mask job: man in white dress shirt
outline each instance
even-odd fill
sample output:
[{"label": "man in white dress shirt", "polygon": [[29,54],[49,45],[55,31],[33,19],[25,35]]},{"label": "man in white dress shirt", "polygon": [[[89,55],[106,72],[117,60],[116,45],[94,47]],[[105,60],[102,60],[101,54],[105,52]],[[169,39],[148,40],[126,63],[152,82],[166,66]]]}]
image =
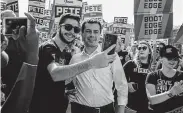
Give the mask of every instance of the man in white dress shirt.
[{"label": "man in white dress shirt", "polygon": [[[91,69],[82,73],[78,74],[76,77],[72,78],[74,84],[76,88],[76,93],[73,99],[70,95],[71,106],[71,109],[72,113],[116,113],[124,113],[124,110],[127,103],[128,97],[128,87],[127,82],[123,68],[121,64],[120,59],[118,55],[116,55],[116,59],[108,66],[104,68],[96,69]],[[80,62],[85,60],[100,52],[101,52],[101,46],[99,46],[99,41],[102,28],[100,22],[91,20],[90,20],[83,22],[82,29],[82,39],[84,43],[85,46],[84,51],[73,56],[70,62],[70,64],[72,64]],[[115,86],[117,90],[117,98],[118,104],[115,110],[113,105],[114,99],[113,90],[112,92],[113,81],[115,84]]]}]

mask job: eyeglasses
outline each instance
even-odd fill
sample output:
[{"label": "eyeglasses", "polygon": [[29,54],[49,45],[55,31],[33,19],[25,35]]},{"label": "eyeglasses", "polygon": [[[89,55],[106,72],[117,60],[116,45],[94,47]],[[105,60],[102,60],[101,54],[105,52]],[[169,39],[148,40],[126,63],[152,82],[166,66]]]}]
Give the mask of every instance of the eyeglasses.
[{"label": "eyeglasses", "polygon": [[138,47],[139,52],[142,48],[144,51],[148,48],[145,46],[141,47]]},{"label": "eyeglasses", "polygon": [[74,28],[74,32],[77,33],[81,32],[80,31],[80,28],[76,26],[72,26],[71,24],[64,24],[60,25],[65,27],[65,30],[70,31]]}]

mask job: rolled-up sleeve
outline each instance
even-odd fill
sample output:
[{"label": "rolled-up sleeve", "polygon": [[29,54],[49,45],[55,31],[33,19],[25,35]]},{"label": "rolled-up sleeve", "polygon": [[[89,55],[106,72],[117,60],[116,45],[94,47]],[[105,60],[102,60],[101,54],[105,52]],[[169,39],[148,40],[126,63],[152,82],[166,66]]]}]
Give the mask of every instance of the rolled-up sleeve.
[{"label": "rolled-up sleeve", "polygon": [[116,58],[112,65],[113,78],[115,85],[115,87],[117,91],[117,97],[118,105],[122,105],[126,106],[128,101],[128,85],[124,71],[119,57],[120,56],[116,55]]}]

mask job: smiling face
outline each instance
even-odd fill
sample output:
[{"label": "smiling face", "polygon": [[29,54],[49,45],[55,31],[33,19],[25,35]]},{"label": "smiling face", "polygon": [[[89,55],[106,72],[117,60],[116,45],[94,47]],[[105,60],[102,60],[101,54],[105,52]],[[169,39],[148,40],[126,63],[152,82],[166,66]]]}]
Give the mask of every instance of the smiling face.
[{"label": "smiling face", "polygon": [[162,60],[164,66],[170,69],[176,68],[175,67],[178,63],[178,58],[170,59],[169,59],[165,57],[163,57]]},{"label": "smiling face", "polygon": [[83,42],[84,42],[86,47],[97,47],[99,42],[100,36],[100,27],[98,23],[86,23],[85,26],[85,28],[82,34],[82,36]]},{"label": "smiling face", "polygon": [[150,51],[147,45],[145,44],[139,44],[138,49],[138,54],[140,59],[144,59],[148,58],[148,56],[150,53]]},{"label": "smiling face", "polygon": [[[76,34],[74,29],[76,29],[73,27],[78,27],[79,29],[79,25],[78,21],[74,20],[76,19],[71,19],[69,18],[67,19],[66,19],[64,23],[61,25],[60,24],[60,28],[61,26],[60,31],[63,37],[66,41],[71,42],[76,38]],[[72,27],[72,29],[71,30],[67,30],[66,27]]]}]

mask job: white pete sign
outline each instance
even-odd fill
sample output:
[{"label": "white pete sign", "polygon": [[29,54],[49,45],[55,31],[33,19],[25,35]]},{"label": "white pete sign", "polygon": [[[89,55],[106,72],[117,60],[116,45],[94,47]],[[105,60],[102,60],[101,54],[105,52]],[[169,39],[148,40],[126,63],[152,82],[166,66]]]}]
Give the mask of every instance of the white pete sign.
[{"label": "white pete sign", "polygon": [[55,0],[55,4],[58,5],[63,4],[61,5],[72,6],[82,6],[82,0]]},{"label": "white pete sign", "polygon": [[91,13],[95,13],[93,12],[98,13],[102,13],[102,4],[96,4],[92,5],[86,5],[84,8],[84,14]]}]

